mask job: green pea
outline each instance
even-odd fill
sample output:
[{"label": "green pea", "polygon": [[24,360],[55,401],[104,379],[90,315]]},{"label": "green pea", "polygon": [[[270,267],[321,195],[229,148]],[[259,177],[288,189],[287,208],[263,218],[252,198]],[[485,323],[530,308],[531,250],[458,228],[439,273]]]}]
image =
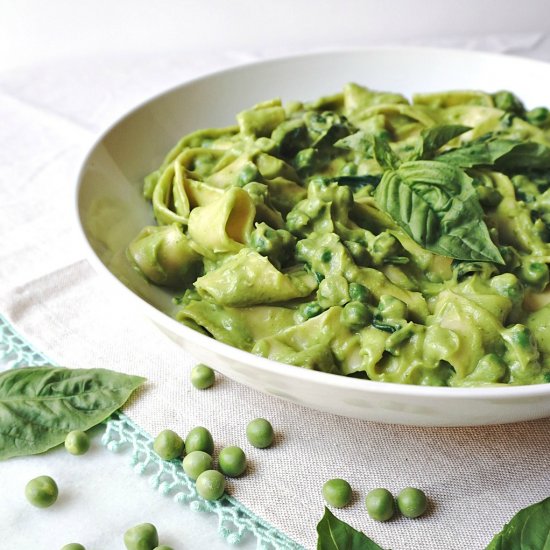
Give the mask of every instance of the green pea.
[{"label": "green pea", "polygon": [[196,489],[200,496],[206,500],[217,500],[223,495],[225,488],[225,479],[222,473],[221,473],[216,470],[207,470],[199,475],[196,481]]},{"label": "green pea", "polygon": [[215,374],[214,370],[207,366],[203,364],[199,364],[192,368],[191,373],[191,382],[194,387],[198,389],[205,389],[210,388],[214,384],[215,378]]},{"label": "green pea", "polygon": [[526,118],[528,122],[537,126],[542,125],[549,120],[550,112],[546,107],[538,107],[531,110],[526,113]]},{"label": "green pea", "polygon": [[49,476],[39,476],[29,481],[25,488],[25,495],[28,501],[34,506],[41,508],[45,508],[51,506],[57,500],[58,494],[58,487],[55,481]]},{"label": "green pea", "polygon": [[156,547],[152,550],[173,550],[173,548],[166,545],[161,545]]},{"label": "green pea", "polygon": [[297,311],[298,321],[302,323],[313,317],[315,317],[321,313],[323,313],[323,309],[318,302],[308,302],[307,304],[303,304],[299,307]]},{"label": "green pea", "polygon": [[317,294],[317,298],[320,305],[325,308],[333,306],[342,306],[349,301],[348,282],[342,275],[330,275],[320,282]]},{"label": "green pea", "polygon": [[237,181],[237,185],[241,187],[258,178],[259,176],[258,170],[255,164],[249,161],[242,169],[238,176]]},{"label": "green pea", "polygon": [[518,344],[519,347],[529,349],[534,347],[534,344],[531,332],[528,328],[520,324],[517,324],[509,328],[509,332],[511,340]]},{"label": "green pea", "polygon": [[197,450],[198,451],[193,451],[186,455],[182,463],[183,468],[185,472],[191,479],[196,480],[202,472],[212,469],[213,461],[211,455],[203,451]]},{"label": "green pea", "polygon": [[370,291],[363,285],[359,283],[350,283],[349,288],[349,295],[351,301],[356,301],[366,303],[370,296]]},{"label": "green pea", "polygon": [[359,329],[368,324],[372,319],[372,315],[366,304],[356,301],[347,303],[345,306],[342,313],[342,319],[343,323],[352,328]]},{"label": "green pea", "polygon": [[328,504],[337,508],[345,507],[351,501],[352,491],[350,484],[346,480],[337,478],[335,479],[331,479],[324,483],[322,490],[323,497]]},{"label": "green pea", "polygon": [[504,274],[492,277],[490,282],[490,286],[503,296],[510,298],[513,304],[519,304],[523,302],[525,292],[522,284],[516,276],[510,273],[504,273]]},{"label": "green pea", "polygon": [[159,545],[158,533],[156,527],[152,524],[148,523],[144,523],[135,526],[127,530],[124,535],[124,543],[127,549],[128,550],[152,550]]},{"label": "green pea", "polygon": [[185,440],[185,452],[188,454],[194,451],[199,450],[211,455],[213,454],[214,448],[214,442],[211,433],[204,427],[199,426],[192,429],[188,434]]},{"label": "green pea", "polygon": [[218,459],[219,468],[223,474],[232,477],[239,477],[246,469],[247,464],[246,460],[246,456],[244,452],[240,447],[234,446],[229,446],[222,449],[219,454]]},{"label": "green pea", "polygon": [[514,94],[506,90],[502,90],[492,94],[494,103],[496,108],[522,116],[521,115],[526,111],[521,101]]},{"label": "green pea", "polygon": [[85,454],[89,450],[90,444],[90,439],[88,435],[83,431],[75,430],[68,433],[65,440],[65,447],[70,454],[76,455],[80,455]]},{"label": "green pea", "polygon": [[385,319],[402,319],[406,318],[407,314],[407,305],[402,301],[395,297],[391,295],[381,295],[380,298],[378,307],[381,313]]},{"label": "green pea", "polygon": [[407,487],[401,491],[397,497],[397,505],[401,513],[408,518],[416,518],[422,515],[426,511],[427,505],[427,499],[425,493],[419,489],[411,487]]},{"label": "green pea", "polygon": [[258,448],[264,448],[268,447],[272,444],[274,435],[273,427],[268,420],[261,418],[257,418],[248,423],[246,430],[246,436],[251,445]]},{"label": "green pea", "polygon": [[167,429],[159,433],[155,439],[153,445],[154,450],[163,460],[171,460],[182,456],[184,448],[184,443],[182,438],[175,432]]},{"label": "green pea", "polygon": [[274,265],[279,268],[284,264],[292,257],[296,240],[290,232],[283,229],[274,229],[263,222],[256,225],[256,229],[250,234],[249,241],[250,246],[264,256],[267,256]]},{"label": "green pea", "polygon": [[327,263],[331,261],[332,257],[332,252],[328,249],[323,251],[320,258],[323,263]]},{"label": "green pea", "polygon": [[65,545],[60,549],[63,550],[86,550],[84,546],[78,543],[70,543]]},{"label": "green pea", "polygon": [[543,291],[548,284],[549,280],[549,270],[547,265],[541,262],[531,260],[527,260],[522,265],[519,271],[518,275],[521,280],[535,290],[540,292]]},{"label": "green pea", "polygon": [[377,488],[372,490],[367,494],[365,502],[367,511],[370,517],[375,520],[383,522],[388,520],[393,516],[395,507],[394,506],[394,500],[392,495],[386,488]]}]

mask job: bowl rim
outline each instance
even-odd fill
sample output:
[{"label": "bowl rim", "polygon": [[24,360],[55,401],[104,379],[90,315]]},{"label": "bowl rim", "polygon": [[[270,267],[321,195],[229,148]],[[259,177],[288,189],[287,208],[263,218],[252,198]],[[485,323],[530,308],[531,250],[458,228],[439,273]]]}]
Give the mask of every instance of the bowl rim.
[{"label": "bowl rim", "polygon": [[304,368],[261,357],[227,344],[187,327],[155,307],[125,285],[103,262],[93,248],[87,236],[80,207],[80,196],[90,161],[108,135],[120,125],[139,111],[173,93],[192,85],[225,75],[253,69],[258,66],[266,66],[316,57],[352,54],[356,55],[381,53],[393,55],[445,55],[462,56],[487,60],[507,60],[550,70],[550,63],[521,56],[474,50],[417,46],[371,46],[373,47],[324,49],[245,62],[183,81],[143,100],[120,116],[99,133],[79,163],[75,179],[73,221],[78,236],[86,253],[86,258],[98,274],[107,282],[113,290],[117,289],[126,302],[130,302],[156,323],[186,340],[193,339],[202,347],[242,364],[273,374],[282,374],[290,380],[295,378],[325,386],[411,398],[443,398],[447,400],[478,400],[505,401],[515,397],[520,398],[550,396],[550,382],[526,385],[511,385],[460,387],[417,385],[361,379]]}]

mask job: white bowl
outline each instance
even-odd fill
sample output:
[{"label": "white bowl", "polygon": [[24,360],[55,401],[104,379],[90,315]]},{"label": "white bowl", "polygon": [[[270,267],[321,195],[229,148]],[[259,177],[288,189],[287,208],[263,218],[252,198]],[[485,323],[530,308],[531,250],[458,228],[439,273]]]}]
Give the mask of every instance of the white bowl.
[{"label": "white bowl", "polygon": [[147,315],[169,336],[198,359],[237,381],[269,394],[317,409],[341,415],[381,422],[428,426],[459,426],[504,423],[550,416],[550,384],[514,387],[472,388],[425,387],[375,382],[313,371],[268,360],[229,346],[185,327],[172,318],[174,307],[169,292],[148,284],[129,267],[124,254],[126,246],[144,225],[153,223],[152,209],[141,194],[143,176],[159,166],[165,154],[181,136],[195,129],[232,124],[236,113],[260,101],[271,98],[308,100],[339,91],[346,82],[353,81],[372,88],[408,94],[450,89],[512,90],[530,107],[549,104],[550,65],[526,59],[460,51],[413,48],[398,48],[314,54],[242,66],[183,84],[146,102],[115,123],[97,142],[85,160],[78,180],[77,193],[78,219],[92,263],[118,295]]}]

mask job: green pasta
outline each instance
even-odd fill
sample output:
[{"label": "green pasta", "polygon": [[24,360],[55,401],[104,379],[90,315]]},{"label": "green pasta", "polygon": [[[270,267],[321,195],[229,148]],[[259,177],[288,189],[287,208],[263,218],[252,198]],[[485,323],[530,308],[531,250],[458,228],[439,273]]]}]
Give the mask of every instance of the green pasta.
[{"label": "green pasta", "polygon": [[128,247],[128,256],[135,268],[154,284],[163,285],[177,292],[178,320],[194,329],[254,354],[305,368],[379,381],[438,386],[466,386],[543,383],[550,381],[550,303],[549,283],[550,244],[550,114],[544,107],[528,111],[511,92],[452,91],[414,95],[411,102],[400,94],[375,91],[350,83],[341,92],[309,103],[266,101],[238,114],[236,126],[201,130],[181,138],[159,169],[145,178],[144,197],[151,201],[158,226],[146,227]]}]

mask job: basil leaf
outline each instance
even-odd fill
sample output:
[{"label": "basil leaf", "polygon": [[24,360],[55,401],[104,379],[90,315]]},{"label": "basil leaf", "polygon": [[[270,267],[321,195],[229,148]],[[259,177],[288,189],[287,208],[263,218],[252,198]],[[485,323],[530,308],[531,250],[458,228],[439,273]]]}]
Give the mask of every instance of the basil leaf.
[{"label": "basil leaf", "polygon": [[330,178],[329,182],[336,182],[340,185],[345,185],[350,187],[354,192],[368,185],[376,186],[381,181],[382,175],[365,174],[367,175],[345,176],[338,176]]},{"label": "basil leaf", "polygon": [[435,160],[451,164],[451,165],[463,168],[469,168],[482,165],[492,166],[499,159],[507,154],[518,146],[518,142],[512,140],[502,139],[482,140],[480,139],[458,148],[447,151],[435,157]]},{"label": "basil leaf", "polygon": [[399,164],[399,159],[391,148],[388,140],[375,135],[373,135],[372,138],[374,157],[383,170],[396,170]]},{"label": "basil leaf", "polygon": [[550,168],[550,148],[542,144],[533,142],[527,143],[517,143],[509,152],[498,159],[496,163],[498,168],[505,171],[519,171],[527,169],[532,170],[542,170]]},{"label": "basil leaf", "polygon": [[550,550],[550,498],[547,498],[542,501],[527,507],[519,511],[504,527],[502,531],[495,536],[489,545],[486,550]]},{"label": "basil leaf", "polygon": [[442,125],[425,129],[421,133],[421,139],[420,146],[416,154],[416,159],[430,159],[435,153],[439,149],[444,145],[456,137],[463,134],[471,129],[471,127],[460,125]]},{"label": "basil leaf", "polygon": [[135,389],[145,382],[145,378],[123,374],[103,369],[71,369],[56,367],[28,367],[5,371],[0,376],[0,459],[34,454],[43,452],[63,442],[69,431],[76,430],[86,430],[98,424],[123,405]]},{"label": "basil leaf", "polygon": [[372,145],[371,134],[368,134],[361,130],[340,139],[334,143],[334,146],[338,148],[346,149],[362,153],[369,151]]},{"label": "basil leaf", "polygon": [[535,142],[522,142],[515,140],[490,137],[480,139],[458,148],[447,151],[437,156],[435,160],[448,163],[461,168],[470,168],[476,166],[495,166],[500,170],[508,172],[515,172],[527,169],[542,170],[550,168],[550,148],[545,145]]},{"label": "basil leaf", "polygon": [[317,550],[384,550],[363,533],[354,529],[346,523],[340,520],[333,515],[328,508],[325,507],[325,512],[323,517],[317,525],[318,540],[317,545]]},{"label": "basil leaf", "polygon": [[433,161],[415,161],[402,164],[397,170],[385,172],[380,183],[375,190],[374,197],[379,207],[390,215],[418,244],[435,253],[457,259],[472,261],[488,261],[503,264],[504,262],[496,246],[491,240],[471,178],[459,169],[445,163]]}]

